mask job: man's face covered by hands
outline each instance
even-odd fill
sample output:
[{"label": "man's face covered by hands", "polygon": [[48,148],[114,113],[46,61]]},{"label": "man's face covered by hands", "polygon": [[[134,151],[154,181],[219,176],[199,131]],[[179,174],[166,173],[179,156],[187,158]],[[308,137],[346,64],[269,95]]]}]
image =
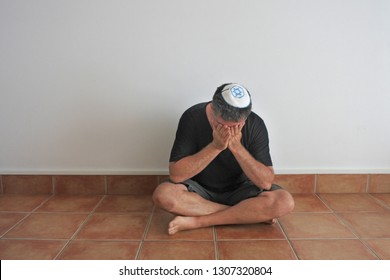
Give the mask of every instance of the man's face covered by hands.
[{"label": "man's face covered by hands", "polygon": [[238,122],[232,122],[223,120],[220,116],[216,115],[213,111],[213,115],[211,123],[213,131],[213,143],[216,148],[220,150],[225,150],[226,148],[233,149],[239,145],[241,145],[241,141],[242,135],[241,131],[245,124],[245,119]]}]

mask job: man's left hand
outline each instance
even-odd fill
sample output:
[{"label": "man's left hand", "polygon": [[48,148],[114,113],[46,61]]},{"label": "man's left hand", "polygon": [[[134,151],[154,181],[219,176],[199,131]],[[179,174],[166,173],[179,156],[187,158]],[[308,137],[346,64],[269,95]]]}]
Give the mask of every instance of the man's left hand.
[{"label": "man's left hand", "polygon": [[242,146],[241,142],[242,136],[242,129],[245,124],[240,124],[235,126],[229,127],[229,132],[230,136],[228,146],[232,153],[233,152]]}]

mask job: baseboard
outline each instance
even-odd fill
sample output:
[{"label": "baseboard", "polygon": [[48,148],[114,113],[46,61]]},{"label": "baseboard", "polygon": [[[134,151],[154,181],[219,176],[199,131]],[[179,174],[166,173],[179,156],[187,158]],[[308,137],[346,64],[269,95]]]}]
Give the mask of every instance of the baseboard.
[{"label": "baseboard", "polygon": [[[0,175],[169,175],[168,168],[162,168],[160,169],[0,169]],[[280,168],[275,167],[275,174],[282,174],[290,175],[297,174],[390,174],[390,168],[367,168],[365,169],[331,168]]]}]

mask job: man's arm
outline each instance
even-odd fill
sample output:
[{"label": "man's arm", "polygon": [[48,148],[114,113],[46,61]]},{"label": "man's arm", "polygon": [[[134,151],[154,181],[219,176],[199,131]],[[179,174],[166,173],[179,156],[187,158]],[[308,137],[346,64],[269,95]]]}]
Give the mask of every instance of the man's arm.
[{"label": "man's arm", "polygon": [[264,189],[268,190],[271,188],[274,178],[274,171],[272,166],[266,166],[260,162],[255,159],[245,148],[242,144],[241,141],[242,136],[241,132],[243,125],[230,128],[230,132],[231,136],[229,140],[229,144],[228,147],[238,162],[240,166],[248,178],[257,186]]},{"label": "man's arm", "polygon": [[211,162],[221,151],[217,149],[211,143],[205,147],[200,151],[196,154],[185,157],[176,162],[170,162],[169,167],[170,178],[172,182],[178,183],[182,182],[190,178],[191,178],[199,173],[211,163]]},{"label": "man's arm", "polygon": [[213,141],[201,150],[195,154],[185,157],[181,159],[176,162],[170,162],[169,167],[170,179],[174,182],[179,183],[191,178],[199,173],[209,165],[218,155],[221,152],[227,148],[230,135],[229,130],[221,125],[218,125],[213,131]]}]

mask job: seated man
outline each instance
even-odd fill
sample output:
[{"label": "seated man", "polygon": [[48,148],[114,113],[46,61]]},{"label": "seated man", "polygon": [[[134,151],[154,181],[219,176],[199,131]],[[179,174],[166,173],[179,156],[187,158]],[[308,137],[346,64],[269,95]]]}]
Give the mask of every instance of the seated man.
[{"label": "seated man", "polygon": [[292,211],[294,207],[294,202],[290,193],[273,183],[274,175],[269,149],[268,133],[264,122],[258,115],[251,111],[252,103],[250,94],[243,86],[236,84],[225,84],[217,88],[211,102],[200,103],[186,110],[180,119],[173,147],[171,152],[169,168],[170,180],[159,185],[153,195],[153,200],[156,206],[177,215],[169,224],[167,232],[171,235],[179,231],[226,224],[243,224],[264,222],[269,223],[274,223],[276,218],[280,217]]}]

